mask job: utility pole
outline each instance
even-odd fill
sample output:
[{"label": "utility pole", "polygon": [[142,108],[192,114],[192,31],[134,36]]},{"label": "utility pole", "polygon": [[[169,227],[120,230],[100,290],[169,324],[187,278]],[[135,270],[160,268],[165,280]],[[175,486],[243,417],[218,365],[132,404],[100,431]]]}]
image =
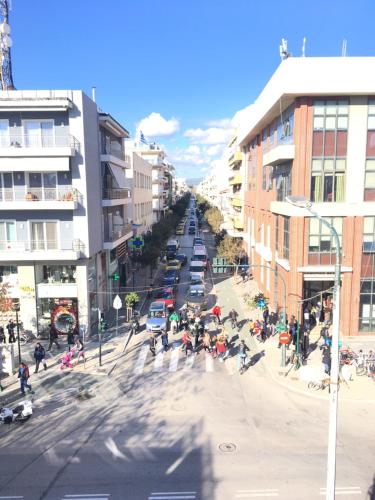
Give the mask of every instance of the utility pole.
[{"label": "utility pole", "polygon": [[1,90],[13,90],[15,89],[13,81],[12,69],[11,52],[12,40],[10,35],[11,29],[9,23],[9,0],[0,0],[0,84]]}]

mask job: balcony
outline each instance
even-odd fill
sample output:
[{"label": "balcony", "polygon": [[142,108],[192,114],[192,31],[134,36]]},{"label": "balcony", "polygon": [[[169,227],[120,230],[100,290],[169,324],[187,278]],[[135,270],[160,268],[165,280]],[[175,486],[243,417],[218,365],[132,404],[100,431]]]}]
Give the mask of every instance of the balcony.
[{"label": "balcony", "polygon": [[238,230],[242,230],[244,229],[244,225],[243,220],[239,217],[235,217],[233,220],[233,227]]},{"label": "balcony", "polygon": [[125,241],[133,236],[133,228],[132,224],[128,223],[121,226],[114,226],[114,228],[111,232],[107,224],[105,228],[104,241],[104,249],[112,250]]},{"label": "balcony", "polygon": [[71,135],[38,135],[34,136],[25,134],[10,134],[9,137],[4,136],[0,138],[0,171],[69,171],[69,158],[74,156],[80,147],[79,142]]},{"label": "balcony", "polygon": [[243,204],[243,201],[241,197],[235,196],[231,199],[231,204],[234,208],[235,207],[241,208]]},{"label": "balcony", "polygon": [[273,165],[277,165],[289,161],[294,160],[295,156],[295,144],[280,144],[275,147],[263,155],[263,166]]},{"label": "balcony", "polygon": [[9,241],[0,240],[0,260],[8,262],[17,261],[42,261],[77,260],[84,257],[85,247],[81,240],[76,239],[70,240],[63,240],[59,242],[56,240],[49,240]]},{"label": "balcony", "polygon": [[125,153],[123,147],[117,142],[112,141],[111,143],[102,144],[101,155],[101,161],[111,163],[123,168],[130,168],[130,160],[129,156],[125,157]]},{"label": "balcony", "polygon": [[232,185],[237,185],[242,184],[242,175],[239,173],[229,178],[229,184]]},{"label": "balcony", "polygon": [[242,162],[242,155],[241,151],[237,151],[229,158],[228,163],[231,168],[232,168],[236,165]]},{"label": "balcony", "polygon": [[113,206],[127,204],[131,204],[131,190],[127,188],[104,188],[102,192],[102,206]]},{"label": "balcony", "polygon": [[82,194],[70,186],[59,186],[56,188],[37,188],[26,186],[19,187],[15,186],[11,188],[0,188],[0,210],[28,210],[32,209],[37,210],[72,210],[77,208],[78,204],[82,204]]}]

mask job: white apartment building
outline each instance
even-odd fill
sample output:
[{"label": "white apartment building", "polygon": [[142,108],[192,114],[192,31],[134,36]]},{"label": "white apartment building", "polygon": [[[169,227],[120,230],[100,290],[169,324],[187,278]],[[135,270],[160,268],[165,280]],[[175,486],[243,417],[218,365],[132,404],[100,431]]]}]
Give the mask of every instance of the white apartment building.
[{"label": "white apartment building", "polygon": [[152,165],[138,154],[133,151],[130,156],[131,163],[131,167],[126,173],[127,177],[132,180],[132,213],[133,227],[136,234],[143,234],[150,230],[153,222],[153,205]]},{"label": "white apartment building", "polygon": [[11,303],[18,299],[20,309],[19,316],[25,328],[36,332],[46,331],[51,322],[62,335],[71,327],[89,332],[96,327],[99,307],[104,310],[108,307],[118,286],[112,279],[113,273],[118,273],[126,254],[126,241],[133,235],[129,214],[131,195],[125,176],[129,163],[125,160],[124,139],[129,134],[111,115],[98,112],[97,104],[80,91],[0,91],[0,279],[5,288],[10,307],[0,313],[0,323],[5,324],[13,314]]}]

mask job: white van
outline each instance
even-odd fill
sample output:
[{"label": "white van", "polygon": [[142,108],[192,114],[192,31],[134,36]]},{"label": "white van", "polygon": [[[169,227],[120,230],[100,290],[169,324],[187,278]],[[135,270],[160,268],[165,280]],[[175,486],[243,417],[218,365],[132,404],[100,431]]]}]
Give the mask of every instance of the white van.
[{"label": "white van", "polygon": [[193,248],[193,253],[202,252],[206,254],[207,256],[207,251],[205,246],[203,245],[195,245]]},{"label": "white van", "polygon": [[206,270],[207,268],[207,257],[206,250],[204,249],[196,249],[196,247],[194,247],[194,251],[193,255],[191,259],[193,261],[197,261],[201,262],[204,266]]},{"label": "white van", "polygon": [[200,261],[196,261],[192,260],[189,268],[190,278],[191,280],[193,276],[198,276],[202,279],[204,279],[205,273],[205,268],[204,263]]}]

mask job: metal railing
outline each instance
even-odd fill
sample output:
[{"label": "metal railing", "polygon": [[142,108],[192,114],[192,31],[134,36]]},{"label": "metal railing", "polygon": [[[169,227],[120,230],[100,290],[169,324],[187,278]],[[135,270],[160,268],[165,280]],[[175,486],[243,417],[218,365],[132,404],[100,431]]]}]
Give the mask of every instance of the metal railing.
[{"label": "metal railing", "polygon": [[131,193],[130,189],[124,188],[104,188],[102,194],[103,199],[113,200],[114,199],[118,199],[129,198],[131,197]]},{"label": "metal railing", "polygon": [[35,135],[35,136],[28,134],[15,134],[11,133],[8,137],[4,136],[0,136],[0,148],[44,148],[65,147],[69,147],[78,150],[79,146],[78,140],[73,136],[69,134],[59,135],[52,134],[50,135]]},{"label": "metal railing", "polygon": [[0,202],[40,201],[45,201],[49,202],[58,201],[75,201],[82,202],[82,194],[76,189],[69,186],[58,186],[55,188],[50,188],[23,186],[15,186],[11,188],[0,188]]},{"label": "metal railing", "polygon": [[83,242],[78,239],[62,240],[58,241],[57,239],[45,239],[41,240],[13,241],[0,240],[0,252],[15,252],[52,251],[67,251],[84,252],[85,246]]},{"label": "metal railing", "polygon": [[123,226],[119,227],[115,225],[113,231],[109,233],[108,225],[106,225],[106,227],[104,237],[104,241],[107,242],[113,242],[119,239],[124,236],[130,232],[132,232],[133,229],[131,224],[124,224]]}]

